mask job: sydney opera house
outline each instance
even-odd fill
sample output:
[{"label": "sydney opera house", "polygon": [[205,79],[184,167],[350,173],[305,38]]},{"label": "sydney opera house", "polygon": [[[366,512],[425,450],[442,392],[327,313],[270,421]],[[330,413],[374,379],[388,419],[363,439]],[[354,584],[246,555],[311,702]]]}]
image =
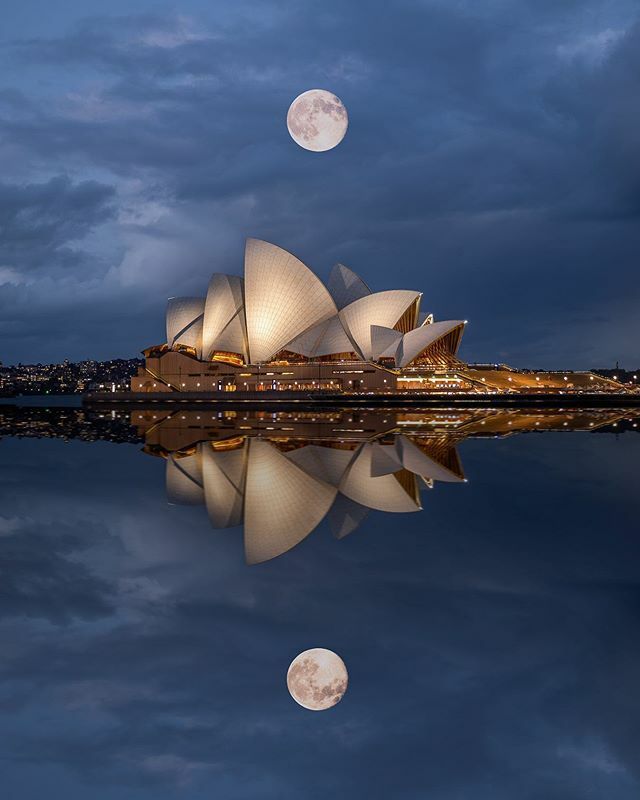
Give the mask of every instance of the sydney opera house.
[{"label": "sydney opera house", "polygon": [[460,320],[435,322],[432,314],[421,312],[421,292],[410,290],[371,291],[364,281],[344,265],[336,264],[326,286],[302,261],[280,247],[255,239],[247,239],[243,277],[223,274],[213,274],[205,297],[176,297],[169,300],[166,319],[167,343],[145,349],[146,365],[132,381],[132,391],[173,391],[194,392],[287,390],[382,391],[396,389],[404,377],[411,377],[416,369],[438,370],[462,366],[456,355],[466,322]]},{"label": "sydney opera house", "polygon": [[132,393],[196,393],[204,396],[227,392],[319,391],[341,393],[383,393],[441,391],[527,391],[600,390],[620,387],[589,373],[520,372],[501,365],[468,366],[457,357],[466,320],[435,321],[432,312],[421,309],[422,292],[400,289],[373,292],[357,274],[342,264],[335,264],[326,286],[311,269],[291,253],[266,241],[247,239],[243,277],[218,273],[212,276],[205,297],[174,297],[169,300],[166,315],[166,342],[145,349],[145,365],[131,381]]}]

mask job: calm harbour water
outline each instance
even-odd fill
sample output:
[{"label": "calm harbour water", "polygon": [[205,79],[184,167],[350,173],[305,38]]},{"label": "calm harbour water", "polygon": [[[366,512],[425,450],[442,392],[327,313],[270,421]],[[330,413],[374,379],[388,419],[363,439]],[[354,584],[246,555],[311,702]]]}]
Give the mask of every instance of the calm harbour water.
[{"label": "calm harbour water", "polygon": [[[617,422],[603,414],[555,419],[511,416],[417,416],[323,421],[234,417],[222,423],[188,418],[164,435],[155,409],[138,422],[139,442],[3,436],[0,442],[0,626],[1,747],[3,796],[27,800],[43,797],[113,799],[384,798],[456,800],[638,798],[640,789],[640,528],[639,437],[631,414]],[[349,670],[349,691],[336,707],[320,714],[303,710],[289,697],[285,682],[287,667],[300,650],[324,646],[341,654]],[[318,525],[289,551],[286,527],[271,541],[269,534],[290,512],[273,481],[301,469],[306,508]],[[218,454],[243,453],[245,469],[234,504],[211,499],[221,484],[211,470],[223,463]],[[210,521],[224,512],[232,523],[245,521],[249,502],[255,502],[252,546],[240,525],[216,531]],[[412,444],[434,465],[407,468]],[[265,480],[277,512],[255,499]],[[406,514],[366,508],[369,502],[407,507]],[[313,494],[313,480],[332,486],[334,495]],[[265,451],[271,459],[259,474],[257,456]],[[298,533],[309,523],[298,507]],[[56,435],[54,418],[42,435]]]}]

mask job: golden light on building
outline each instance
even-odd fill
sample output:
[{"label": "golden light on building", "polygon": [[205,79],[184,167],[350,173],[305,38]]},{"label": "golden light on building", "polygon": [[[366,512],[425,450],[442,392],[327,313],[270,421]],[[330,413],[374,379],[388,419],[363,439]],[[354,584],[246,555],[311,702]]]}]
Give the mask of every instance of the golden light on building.
[{"label": "golden light on building", "polygon": [[205,297],[174,297],[168,301],[166,317],[167,342],[144,349],[145,365],[131,381],[131,391],[164,393],[271,392],[395,393],[399,392],[482,393],[560,391],[621,391],[615,375],[613,381],[588,373],[563,373],[518,371],[501,364],[467,365],[457,356],[467,320],[435,321],[433,313],[420,311],[421,291],[397,289],[374,292],[347,266],[336,264],[326,285],[298,258],[275,244],[248,238],[245,250],[244,277],[216,273],[211,277]]}]

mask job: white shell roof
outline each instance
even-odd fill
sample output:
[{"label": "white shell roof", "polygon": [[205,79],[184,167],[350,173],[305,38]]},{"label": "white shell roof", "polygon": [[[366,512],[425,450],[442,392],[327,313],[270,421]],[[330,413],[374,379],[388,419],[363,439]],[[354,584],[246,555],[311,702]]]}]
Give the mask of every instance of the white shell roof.
[{"label": "white shell roof", "polygon": [[356,300],[366,296],[372,294],[371,290],[363,280],[354,272],[343,264],[337,263],[333,267],[328,280],[328,289],[335,302],[336,306],[340,310]]},{"label": "white shell roof", "polygon": [[250,360],[254,363],[265,362],[308,328],[330,318],[336,314],[337,309],[326,287],[306,265],[286,250],[264,241],[248,238],[245,253],[245,309]]},{"label": "white shell roof", "polygon": [[402,333],[394,329],[372,324],[371,329],[372,358],[377,359],[383,356],[395,358],[396,352],[402,338]]},{"label": "white shell roof", "polygon": [[202,318],[204,313],[205,303],[204,297],[176,297],[169,299],[167,306],[166,321],[167,343],[171,347],[177,344],[181,344],[194,347],[200,355],[202,343]]},{"label": "white shell roof", "polygon": [[361,356],[366,360],[373,359],[373,349],[371,333],[372,326],[380,326],[388,328],[393,328],[407,308],[419,297],[422,293],[408,290],[390,290],[372,294],[355,301],[340,311],[339,315],[345,329],[356,346]]},{"label": "white shell roof", "polygon": [[380,476],[373,476],[373,459],[375,448],[369,443],[365,443],[362,447],[340,483],[340,492],[352,500],[370,508],[393,513],[402,513],[419,511],[420,507],[415,501],[405,490],[397,479],[395,474],[387,474]]},{"label": "white shell roof", "polygon": [[284,349],[301,354],[307,357],[312,357],[329,323],[329,319],[311,327],[286,345]]},{"label": "white shell roof", "polygon": [[336,499],[328,514],[329,525],[335,538],[341,539],[353,532],[359,526],[369,513],[370,509],[359,504],[340,494]]},{"label": "white shell roof", "polygon": [[242,525],[243,517],[244,485],[246,458],[246,448],[217,452],[209,444],[204,444],[202,450],[202,471],[204,490],[204,499],[212,526],[218,529]]},{"label": "white shell roof", "polygon": [[408,470],[426,479],[436,480],[446,482],[464,482],[464,479],[427,455],[404,435],[398,435],[394,443],[395,448],[402,466]]},{"label": "white shell roof", "polygon": [[337,487],[352,460],[355,455],[354,451],[315,445],[306,445],[302,447],[287,453],[287,458],[297,465],[310,475],[331,485]]},{"label": "white shell roof", "polygon": [[400,434],[390,446],[376,441],[363,443],[352,449],[311,444],[284,453],[267,441],[252,438],[233,450],[217,450],[208,442],[199,442],[196,453],[186,456],[170,455],[166,462],[166,486],[169,503],[205,504],[212,526],[217,529],[243,525],[247,563],[254,564],[274,558],[291,549],[308,535],[327,514],[335,536],[340,538],[355,530],[370,509],[399,513],[419,511],[418,476],[429,486],[438,481],[461,482],[463,478],[426,454],[406,436]]},{"label": "white shell roof", "polygon": [[203,321],[203,337],[202,350],[204,359],[209,359],[213,351],[220,351],[238,353],[247,358],[247,348],[244,310],[243,279],[237,276],[221,274],[214,274],[211,279],[208,288]]},{"label": "white shell roof", "polygon": [[167,459],[166,466],[166,495],[169,503],[185,505],[197,505],[204,502],[202,471],[200,451],[194,454],[180,458],[172,456]]},{"label": "white shell roof", "polygon": [[300,542],[320,523],[331,507],[337,492],[335,488],[309,475],[269,443],[254,439],[249,442],[249,451],[245,495],[244,535],[246,559],[249,564],[259,563],[276,557],[289,550]]},{"label": "white shell roof", "polygon": [[418,318],[418,322],[419,326],[422,326],[434,323],[434,317],[433,313],[421,312]]},{"label": "white shell roof", "polygon": [[403,336],[401,344],[396,357],[396,366],[403,368],[413,361],[424,349],[456,328],[465,324],[464,321],[445,321],[428,324],[410,331]]},{"label": "white shell roof", "polygon": [[309,358],[337,353],[353,352],[353,345],[343,328],[340,318],[336,315],[318,325],[313,326],[287,345],[285,349],[304,355]]},{"label": "white shell roof", "polygon": [[359,276],[342,264],[336,264],[332,270],[328,289],[305,264],[286,250],[262,240],[247,239],[245,254],[245,278],[214,273],[209,284],[206,301],[198,297],[170,298],[167,309],[167,341],[170,348],[180,345],[192,346],[199,357],[208,360],[216,350],[241,354],[248,363],[264,363],[285,348],[310,358],[354,351],[362,360],[376,360],[383,357],[393,358],[398,369],[407,366],[427,347],[464,323],[460,321],[433,322],[433,315],[420,315],[420,327],[403,334],[393,327],[421,293],[409,290],[392,290],[373,293]]},{"label": "white shell roof", "polygon": [[382,445],[377,442],[372,443],[371,468],[371,477],[379,477],[383,475],[392,474],[402,469],[403,465],[400,460],[398,453],[393,445]]}]

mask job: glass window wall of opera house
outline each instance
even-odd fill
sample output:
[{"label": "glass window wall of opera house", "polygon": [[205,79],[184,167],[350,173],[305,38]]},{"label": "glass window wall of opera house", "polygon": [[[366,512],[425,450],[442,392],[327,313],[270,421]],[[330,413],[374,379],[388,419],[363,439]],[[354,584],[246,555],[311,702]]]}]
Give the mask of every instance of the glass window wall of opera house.
[{"label": "glass window wall of opera house", "polygon": [[363,279],[341,263],[334,265],[326,286],[303,262],[282,248],[258,239],[246,240],[244,277],[217,273],[212,276],[205,297],[170,297],[166,314],[166,342],[144,349],[145,364],[131,380],[131,394],[194,393],[207,396],[230,392],[294,392],[390,394],[397,393],[483,393],[623,391],[622,385],[589,372],[561,372],[521,371],[499,364],[469,366],[457,355],[467,320],[434,321],[434,314],[421,308],[422,296],[420,291],[400,289],[372,292]]}]

